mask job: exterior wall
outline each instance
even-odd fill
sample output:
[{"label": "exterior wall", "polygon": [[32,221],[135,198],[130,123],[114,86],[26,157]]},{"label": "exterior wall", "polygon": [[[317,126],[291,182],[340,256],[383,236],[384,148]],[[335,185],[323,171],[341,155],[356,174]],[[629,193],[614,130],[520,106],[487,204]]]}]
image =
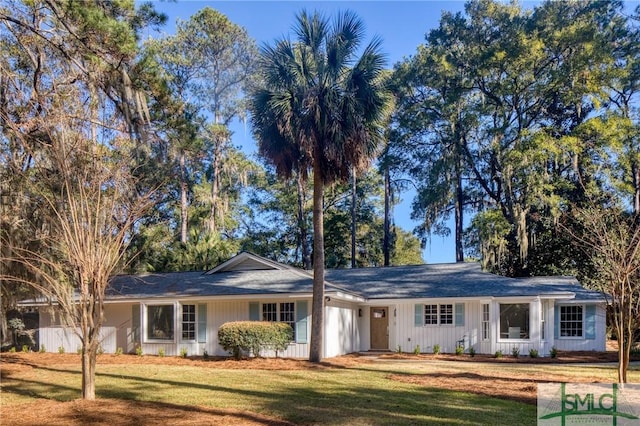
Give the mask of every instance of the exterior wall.
[{"label": "exterior wall", "polygon": [[[553,339],[553,345],[557,349],[563,351],[606,351],[606,309],[604,304],[600,304],[596,306],[595,315],[595,339],[587,339],[583,337],[577,338],[554,336],[554,330],[552,327],[549,335],[555,339]],[[553,325],[554,321],[550,324]]]},{"label": "exterior wall", "polygon": [[[463,326],[453,325],[415,325],[415,303],[399,303],[390,307],[392,323],[395,323],[395,327],[389,327],[394,329],[394,333],[390,333],[390,349],[394,350],[398,348],[405,352],[413,352],[418,345],[421,353],[432,353],[435,345],[439,345],[441,353],[454,353],[458,342],[465,337],[467,349],[470,336],[476,336],[477,332],[471,324],[469,307],[465,306],[465,321]],[[444,300],[422,302],[418,304],[449,304],[453,302]],[[395,308],[395,318],[393,314]]]},{"label": "exterior wall", "polygon": [[325,334],[324,338],[325,344],[325,357],[333,357],[349,353],[358,351],[360,347],[360,336],[358,320],[358,307],[352,304],[343,302],[335,302],[331,301],[325,308]]},{"label": "exterior wall", "polygon": [[[118,348],[122,348],[124,352],[132,352],[136,349],[131,342],[130,338],[131,328],[131,304],[113,305],[109,304],[105,305],[104,320],[101,330],[101,348],[106,353],[115,353]],[[46,352],[58,352],[61,348],[66,352],[76,353],[81,346],[80,340],[73,330],[62,326],[60,322],[60,318],[51,309],[43,308],[39,312],[39,333],[40,345],[44,345]]]}]

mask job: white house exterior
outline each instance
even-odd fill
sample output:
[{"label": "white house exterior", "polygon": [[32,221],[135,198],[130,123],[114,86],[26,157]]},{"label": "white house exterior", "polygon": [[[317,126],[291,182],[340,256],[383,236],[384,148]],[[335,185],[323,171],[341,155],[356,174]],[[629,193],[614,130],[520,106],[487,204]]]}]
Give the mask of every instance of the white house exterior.
[{"label": "white house exterior", "polygon": [[[332,270],[327,271],[325,279],[325,335],[324,358],[358,351],[393,350],[431,352],[436,344],[442,352],[454,352],[456,347],[473,348],[478,353],[492,354],[499,350],[509,355],[515,346],[522,355],[535,348],[544,357],[553,346],[559,350],[605,350],[606,335],[605,322],[606,301],[600,293],[586,290],[572,277],[507,278],[483,272],[477,264],[453,264]],[[190,355],[226,355],[217,338],[217,329],[226,322],[245,320],[283,321],[293,326],[295,338],[281,357],[308,358],[311,320],[312,276],[307,272],[243,252],[210,271],[118,276],[112,280],[105,303],[102,348],[105,352],[135,352],[139,346],[145,354],[156,354],[162,349],[166,355],[177,355],[185,348]],[[74,353],[80,345],[74,332],[59,325],[50,308],[40,307],[39,343],[52,353],[61,348]]]}]

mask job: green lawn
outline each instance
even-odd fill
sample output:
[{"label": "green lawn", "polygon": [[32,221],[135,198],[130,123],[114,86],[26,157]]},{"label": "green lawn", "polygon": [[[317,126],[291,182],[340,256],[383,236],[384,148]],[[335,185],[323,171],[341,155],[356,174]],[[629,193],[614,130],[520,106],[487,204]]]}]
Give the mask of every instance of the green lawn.
[{"label": "green lawn", "polygon": [[[98,365],[97,383],[97,397],[171,403],[184,406],[195,405],[246,410],[301,424],[362,424],[371,425],[404,424],[536,424],[536,406],[466,393],[436,389],[390,380],[389,374],[428,374],[440,368],[453,369],[472,369],[477,364],[450,363],[443,364],[386,362],[360,365],[346,368],[328,368],[305,370],[235,370],[186,366],[156,365]],[[20,374],[11,374],[3,378],[1,386],[2,405],[30,402],[42,398],[64,401],[79,398],[80,368],[74,365],[53,365],[20,370]],[[559,373],[600,375],[605,382],[615,376],[615,367],[535,366],[511,365],[487,365],[504,373],[506,367],[533,374],[547,368]],[[631,375],[632,381],[640,381],[640,373],[636,366]]]}]

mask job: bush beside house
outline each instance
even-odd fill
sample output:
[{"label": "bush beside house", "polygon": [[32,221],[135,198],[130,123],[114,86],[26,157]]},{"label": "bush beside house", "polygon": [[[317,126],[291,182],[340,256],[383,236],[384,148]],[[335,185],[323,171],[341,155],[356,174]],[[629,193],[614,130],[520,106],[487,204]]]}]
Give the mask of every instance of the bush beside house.
[{"label": "bush beside house", "polygon": [[243,352],[249,352],[258,357],[263,350],[270,350],[279,351],[284,351],[293,338],[293,330],[289,324],[277,322],[251,321],[237,321],[223,324],[218,331],[218,339],[221,346],[232,354],[236,359],[240,359]]}]

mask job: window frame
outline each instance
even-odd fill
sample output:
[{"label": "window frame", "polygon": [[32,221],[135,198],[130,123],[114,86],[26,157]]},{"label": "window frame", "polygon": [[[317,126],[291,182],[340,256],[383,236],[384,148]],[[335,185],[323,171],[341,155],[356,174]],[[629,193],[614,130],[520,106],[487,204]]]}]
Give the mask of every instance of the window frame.
[{"label": "window frame", "polygon": [[[585,338],[585,324],[586,310],[584,305],[580,304],[576,304],[574,305],[559,305],[558,316],[559,314],[558,323],[558,338],[562,339],[573,340],[571,339],[581,340]],[[579,335],[563,335],[563,324],[567,323],[574,324],[579,324]],[[570,319],[563,319],[563,310],[568,309],[574,309],[572,308],[579,309],[580,320]]]},{"label": "window frame", "polygon": [[482,303],[482,323],[481,321],[482,327],[482,341],[490,341],[491,332],[490,331],[490,303]]},{"label": "window frame", "polygon": [[[181,303],[180,305],[181,317],[180,322],[181,326],[180,331],[181,341],[186,342],[193,342],[197,341],[198,335],[198,305],[194,303]],[[185,316],[185,306],[193,306],[193,312],[188,314],[192,314],[194,320],[185,321],[184,314]],[[193,329],[188,332],[193,333],[193,338],[185,338],[185,324],[192,324]]]},{"label": "window frame", "polygon": [[[176,319],[177,319],[176,311],[177,311],[176,303],[145,303],[143,312],[144,330],[143,336],[146,343],[175,343],[178,335],[177,323]],[[149,321],[149,316],[152,309],[159,307],[171,307],[172,314],[171,316],[172,336],[169,338],[163,338],[151,337],[150,334],[152,330],[151,325],[152,325]]]},{"label": "window frame", "polygon": [[[500,302],[498,308],[498,335],[500,341],[531,341],[531,310],[532,312],[531,302]],[[509,330],[503,331],[502,327],[503,323],[503,306],[507,306],[509,305],[517,305],[526,306],[527,316],[527,320],[525,329],[526,337],[509,337]],[[523,332],[522,327],[518,327],[521,328],[518,335],[522,335]],[[506,337],[502,336],[506,333]]]},{"label": "window frame", "polygon": [[[275,302],[260,302],[260,321],[275,322],[279,322],[289,324],[292,329],[292,338],[290,343],[296,343],[297,334],[296,329],[297,324],[296,317],[296,301],[277,301]],[[264,307],[267,306],[273,307],[275,304],[275,311],[270,310],[266,312]],[[283,319],[286,314],[288,314],[292,320],[288,321]],[[284,305],[289,305],[290,310],[283,309]],[[272,316],[276,319],[265,319]]]},{"label": "window frame", "polygon": [[[422,303],[422,326],[455,326],[455,304],[451,303]],[[436,322],[427,322],[427,317],[432,321],[435,319]],[[451,322],[443,322],[443,318],[448,320]],[[435,313],[433,310],[434,306],[436,308]],[[427,312],[427,307],[429,307],[429,312]]]}]

